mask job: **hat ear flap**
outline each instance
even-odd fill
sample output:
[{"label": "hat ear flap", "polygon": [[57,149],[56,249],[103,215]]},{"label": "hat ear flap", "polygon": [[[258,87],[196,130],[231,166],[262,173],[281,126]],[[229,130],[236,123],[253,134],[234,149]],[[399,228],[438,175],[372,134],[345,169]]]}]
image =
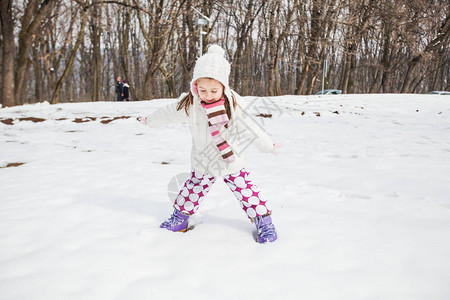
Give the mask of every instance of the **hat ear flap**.
[{"label": "hat ear flap", "polygon": [[192,84],[192,90],[194,94],[198,96],[199,95],[198,90],[197,80],[196,82],[195,80]]}]

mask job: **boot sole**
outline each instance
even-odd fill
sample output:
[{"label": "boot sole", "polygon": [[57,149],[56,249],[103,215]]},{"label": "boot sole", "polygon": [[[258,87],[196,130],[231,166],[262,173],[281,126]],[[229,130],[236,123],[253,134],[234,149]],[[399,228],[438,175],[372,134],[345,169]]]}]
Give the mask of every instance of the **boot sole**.
[{"label": "boot sole", "polygon": [[184,233],[188,231],[192,230],[196,227],[193,225],[189,226],[189,224],[187,227],[181,230],[177,231],[172,231],[175,232],[180,232]]}]

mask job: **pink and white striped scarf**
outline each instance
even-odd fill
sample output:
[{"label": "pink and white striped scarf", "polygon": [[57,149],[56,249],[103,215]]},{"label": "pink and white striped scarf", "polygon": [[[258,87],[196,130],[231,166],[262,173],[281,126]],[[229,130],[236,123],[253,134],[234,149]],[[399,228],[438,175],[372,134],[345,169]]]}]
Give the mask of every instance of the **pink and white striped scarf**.
[{"label": "pink and white striped scarf", "polygon": [[221,137],[221,134],[219,130],[219,125],[224,125],[228,123],[229,119],[224,104],[226,99],[222,98],[220,100],[213,103],[209,103],[201,102],[202,106],[206,111],[208,118],[208,123],[211,134],[216,145],[220,152],[222,157],[225,161],[229,163],[235,160],[234,154],[232,150],[225,139]]}]

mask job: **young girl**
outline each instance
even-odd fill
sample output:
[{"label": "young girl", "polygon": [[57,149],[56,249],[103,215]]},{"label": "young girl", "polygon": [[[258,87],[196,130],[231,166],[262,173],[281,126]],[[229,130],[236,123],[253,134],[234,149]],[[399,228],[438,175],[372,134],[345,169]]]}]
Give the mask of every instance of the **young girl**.
[{"label": "young girl", "polygon": [[271,139],[246,113],[239,104],[239,97],[229,86],[230,63],[224,57],[225,50],[216,45],[211,45],[207,53],[198,59],[195,66],[191,83],[190,93],[181,95],[178,101],[171,105],[161,108],[146,118],[140,118],[141,122],[151,127],[156,127],[175,122],[188,122],[192,137],[191,163],[192,167],[190,178],[185,182],[174,203],[174,213],[159,227],[176,232],[183,232],[187,230],[189,217],[197,211],[200,204],[218,177],[222,177],[240,203],[242,208],[247,215],[256,225],[259,243],[273,242],[278,238],[271,217],[271,208],[268,202],[262,195],[258,187],[254,185],[249,177],[249,172],[244,168],[243,151],[251,144],[255,146],[262,152],[273,152],[275,145]]}]

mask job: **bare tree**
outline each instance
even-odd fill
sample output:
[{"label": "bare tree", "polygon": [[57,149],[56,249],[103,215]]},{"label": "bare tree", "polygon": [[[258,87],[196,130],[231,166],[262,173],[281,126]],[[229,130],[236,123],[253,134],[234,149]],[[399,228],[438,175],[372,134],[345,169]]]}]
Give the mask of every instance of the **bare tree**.
[{"label": "bare tree", "polygon": [[1,104],[5,106],[13,106],[17,104],[14,97],[15,86],[14,75],[15,50],[14,39],[14,21],[12,15],[12,0],[2,0],[0,3],[0,15],[2,39],[2,67],[1,96]]},{"label": "bare tree", "polygon": [[[322,86],[342,89],[344,93],[410,92],[421,93],[436,89],[450,89],[450,75],[450,8],[447,0],[378,0],[224,0],[143,0],[34,0],[22,1],[2,0],[0,8],[0,46],[1,102],[4,107],[45,100],[50,97],[52,103],[69,100],[80,101],[97,101],[113,98],[116,75],[128,79],[133,99],[137,100],[161,97],[174,97],[188,89],[200,45],[205,52],[210,43],[220,44],[225,50],[232,67],[230,80],[233,87],[242,94],[265,95],[298,94],[311,94],[322,88],[321,75],[326,78]],[[199,27],[195,25],[196,13],[194,7],[212,20],[204,27],[203,44],[199,45]],[[322,63],[326,58],[329,64],[327,75],[322,73]]]},{"label": "bare tree", "polygon": [[80,10],[81,18],[81,23],[80,28],[77,39],[74,46],[71,51],[71,53],[62,75],[59,79],[57,83],[51,100],[51,104],[55,104],[59,102],[59,97],[61,90],[62,86],[69,74],[71,70],[78,50],[83,40],[85,33],[85,29],[87,22],[88,17],[86,11],[88,7],[84,7]]},{"label": "bare tree", "polygon": [[448,47],[450,39],[450,14],[448,14],[446,18],[442,23],[433,39],[429,41],[424,49],[413,56],[409,63],[401,91],[403,93],[412,91],[413,78],[414,74],[413,73],[417,67],[420,62],[423,61],[426,56],[431,54],[434,51],[443,47]]}]

